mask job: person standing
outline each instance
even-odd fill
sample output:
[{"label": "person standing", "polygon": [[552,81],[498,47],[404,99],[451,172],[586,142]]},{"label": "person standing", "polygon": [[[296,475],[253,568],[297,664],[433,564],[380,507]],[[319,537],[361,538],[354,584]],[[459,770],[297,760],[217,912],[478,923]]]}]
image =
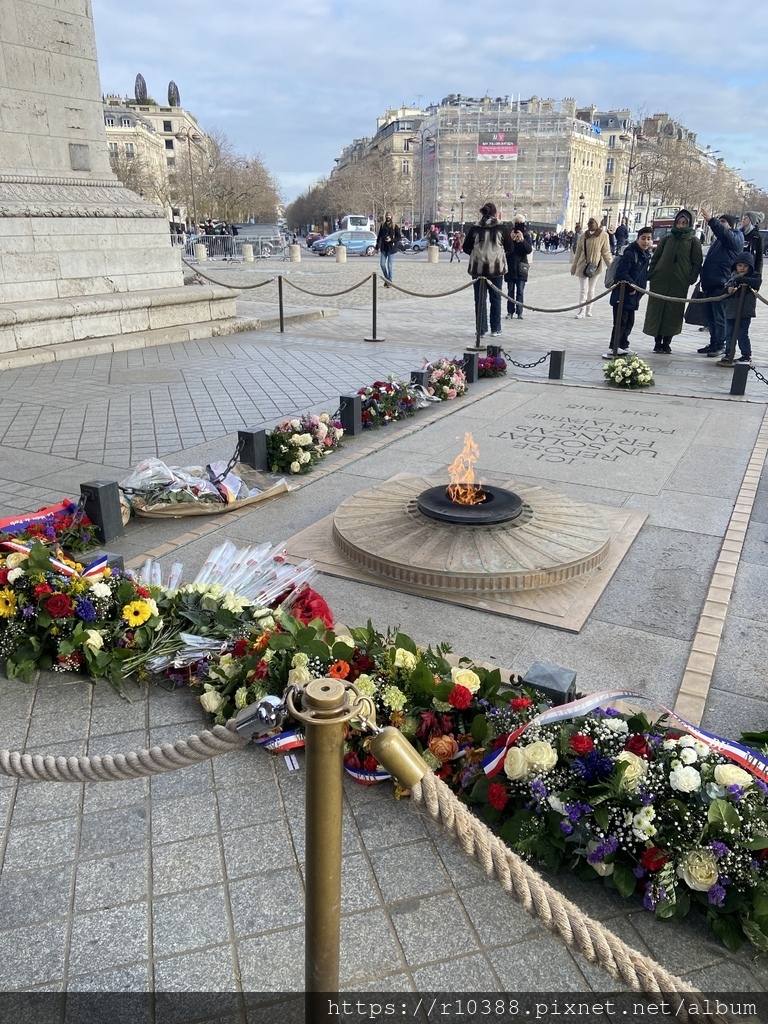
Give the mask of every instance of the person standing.
[{"label": "person standing", "polygon": [[[617,346],[620,351],[626,351],[630,348],[629,338],[642,295],[637,289],[645,289],[647,285],[648,268],[650,263],[652,242],[652,227],[643,227],[639,233],[636,241],[627,247],[621,255],[615,271],[614,283],[627,282],[622,307]],[[612,308],[614,329],[611,337],[615,336],[619,311],[621,288],[617,287],[611,292],[610,301]],[[610,349],[602,358],[613,359],[613,353]]]},{"label": "person standing", "polygon": [[[462,248],[469,257],[468,271],[474,282],[475,313],[480,322],[480,337],[488,333],[488,304],[483,296],[483,291],[488,292],[490,307],[490,320],[491,336],[501,336],[501,291],[505,274],[514,251],[509,230],[497,220],[497,210],[494,202],[488,201],[480,208],[480,220],[471,227],[466,236]],[[481,278],[486,278],[490,282],[483,290]]]},{"label": "person standing", "polygon": [[[661,238],[651,260],[648,275],[650,290],[661,295],[683,299],[687,297],[689,287],[695,283],[701,269],[703,257],[701,245],[693,229],[693,218],[688,210],[682,209],[676,214],[672,229],[668,234]],[[682,332],[684,309],[684,302],[670,302],[650,296],[642,331],[655,339],[653,352],[671,355],[671,339]]]},{"label": "person standing", "polygon": [[764,219],[764,213],[756,211],[746,211],[742,217],[741,226],[744,237],[744,251],[752,253],[754,260],[754,271],[761,276],[762,272],[764,250],[763,241],[759,228]]},{"label": "person standing", "polygon": [[[737,339],[741,355],[734,361],[742,363],[751,363],[751,342],[749,336],[750,320],[756,316],[756,293],[761,285],[761,275],[756,269],[755,258],[751,252],[745,251],[736,258],[732,273],[725,283],[725,290],[729,297],[724,302],[727,330],[726,336],[729,345],[733,336],[740,307],[741,311]],[[730,366],[727,349],[724,357],[718,365]],[[741,303],[740,288],[742,284],[746,286],[744,301]]]},{"label": "person standing", "polygon": [[[715,237],[709,248],[701,268],[700,283],[703,297],[723,296],[726,279],[730,276],[735,257],[744,251],[745,241],[741,230],[735,228],[735,218],[729,214],[723,214],[717,219],[702,207],[701,213]],[[701,348],[697,351],[709,357],[715,357],[725,350],[726,342],[726,316],[723,300],[704,303],[705,316],[710,335],[710,344]]]},{"label": "person standing", "polygon": [[583,304],[576,315],[576,319],[592,316],[592,301],[598,280],[603,271],[603,265],[606,269],[611,263],[610,245],[607,234],[598,224],[595,218],[589,218],[586,231],[581,235],[572,261],[570,274],[579,278],[580,290],[579,303]]},{"label": "person standing", "polygon": [[622,217],[620,224],[615,228],[614,236],[616,251],[621,252],[628,242],[629,231],[627,217]]},{"label": "person standing", "polygon": [[533,247],[531,236],[526,227],[524,214],[516,214],[511,231],[511,237],[513,245],[513,252],[508,262],[508,267],[505,279],[509,296],[507,303],[507,319],[512,319],[515,314],[518,319],[523,319],[523,300],[525,287],[529,272],[529,265],[528,258],[532,251]]},{"label": "person standing", "polygon": [[399,227],[393,221],[391,213],[387,211],[382,225],[378,233],[376,244],[376,249],[380,254],[380,265],[382,274],[385,278],[383,287],[388,288],[393,279],[393,267],[394,255],[397,250],[401,235]]},{"label": "person standing", "polygon": [[463,237],[460,231],[455,231],[451,243],[451,253],[450,262],[452,263],[455,257],[457,264],[460,263],[460,254],[462,250]]}]

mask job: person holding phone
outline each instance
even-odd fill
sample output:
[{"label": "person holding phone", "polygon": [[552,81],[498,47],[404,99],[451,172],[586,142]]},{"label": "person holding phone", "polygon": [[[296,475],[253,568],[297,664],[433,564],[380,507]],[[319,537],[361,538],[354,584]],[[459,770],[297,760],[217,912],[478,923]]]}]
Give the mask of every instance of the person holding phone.
[{"label": "person holding phone", "polygon": [[511,230],[511,239],[515,250],[508,262],[508,270],[505,276],[509,298],[507,302],[507,319],[512,319],[516,315],[518,319],[523,319],[523,301],[525,286],[528,279],[529,265],[528,260],[533,248],[531,234],[527,229],[524,215],[516,214]]},{"label": "person holding phone", "polygon": [[378,233],[376,244],[376,251],[380,253],[380,265],[384,281],[384,287],[388,288],[393,279],[393,267],[394,255],[397,250],[401,235],[399,227],[393,221],[391,212],[387,211],[382,225]]}]

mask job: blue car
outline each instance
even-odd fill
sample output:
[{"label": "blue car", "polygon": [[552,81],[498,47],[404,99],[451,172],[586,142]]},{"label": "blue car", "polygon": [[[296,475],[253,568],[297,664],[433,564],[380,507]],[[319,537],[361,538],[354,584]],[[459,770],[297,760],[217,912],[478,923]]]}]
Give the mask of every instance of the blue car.
[{"label": "blue car", "polygon": [[339,246],[344,246],[348,252],[364,256],[372,256],[375,252],[376,234],[366,231],[337,231],[314,242],[310,250],[320,255],[334,256]]}]

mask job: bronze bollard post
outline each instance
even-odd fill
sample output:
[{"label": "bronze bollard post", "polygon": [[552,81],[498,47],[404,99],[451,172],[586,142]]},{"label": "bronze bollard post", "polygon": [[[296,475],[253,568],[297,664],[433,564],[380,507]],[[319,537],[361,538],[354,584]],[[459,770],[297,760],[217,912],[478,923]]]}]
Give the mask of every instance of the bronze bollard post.
[{"label": "bronze bollard post", "polygon": [[282,275],[278,275],[278,292],[279,314],[279,329],[280,333],[284,333],[284,310],[283,287],[283,280]]},{"label": "bronze bollard post", "polygon": [[614,307],[616,311],[616,317],[614,330],[612,340],[612,351],[614,360],[618,354],[618,346],[621,328],[621,322],[623,314],[625,300],[626,282],[622,281],[620,284],[620,292],[618,305]]},{"label": "bronze bollard post", "polygon": [[288,705],[292,715],[304,723],[306,730],[306,788],[305,807],[306,827],[305,872],[305,1017],[307,1024],[337,1019],[329,1013],[328,1001],[338,1002],[339,970],[343,780],[343,759],[345,724],[354,714],[348,698],[349,691],[343,682],[330,678],[312,679],[304,688],[301,708],[296,708],[292,698],[288,697]]}]

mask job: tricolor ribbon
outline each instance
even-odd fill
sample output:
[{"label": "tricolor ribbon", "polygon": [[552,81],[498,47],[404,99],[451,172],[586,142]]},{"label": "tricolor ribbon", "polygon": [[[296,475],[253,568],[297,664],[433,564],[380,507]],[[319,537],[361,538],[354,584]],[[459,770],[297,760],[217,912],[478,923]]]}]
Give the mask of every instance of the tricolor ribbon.
[{"label": "tricolor ribbon", "polygon": [[651,704],[679,725],[683,730],[715,752],[729,759],[764,782],[768,784],[768,761],[764,756],[741,744],[723,738],[689,722],[653,698],[633,691],[621,690],[608,690],[589,695],[567,704],[551,708],[539,714],[509,734],[504,745],[488,754],[483,761],[484,772],[489,777],[495,776],[502,768],[507,752],[527,729],[534,725],[546,725],[583,716],[602,705],[609,705],[618,700],[641,701]]},{"label": "tricolor ribbon", "polygon": [[257,745],[261,746],[265,749],[273,753],[283,753],[295,749],[303,748],[305,745],[305,736],[303,730],[299,729],[282,731],[279,734],[265,737],[256,741]]},{"label": "tricolor ribbon", "polygon": [[[74,567],[50,555],[51,568],[60,575],[68,577],[78,576],[82,578],[91,579],[103,575],[107,566],[108,556],[103,555],[87,565],[80,574]],[[29,554],[32,546],[16,541],[6,540],[0,542],[0,548],[14,552]]]}]

